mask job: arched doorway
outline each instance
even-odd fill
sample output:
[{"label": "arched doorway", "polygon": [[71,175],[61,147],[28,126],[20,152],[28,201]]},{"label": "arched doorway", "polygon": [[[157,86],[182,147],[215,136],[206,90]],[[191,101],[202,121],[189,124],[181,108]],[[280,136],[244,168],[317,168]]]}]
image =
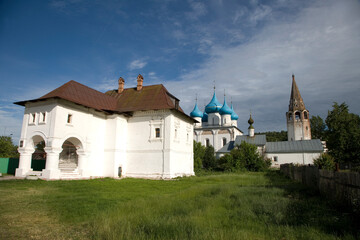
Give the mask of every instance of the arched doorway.
[{"label": "arched doorway", "polygon": [[78,165],[78,155],[76,151],[81,148],[82,148],[81,142],[76,138],[67,138],[62,145],[62,151],[59,156],[59,169],[62,171],[73,171],[77,169]]},{"label": "arched doorway", "polygon": [[45,145],[45,141],[42,136],[37,135],[32,137],[32,145],[34,149],[34,152],[32,153],[31,162],[31,167],[33,170],[34,171],[42,171],[44,168],[45,170],[46,160],[46,152],[44,151]]}]

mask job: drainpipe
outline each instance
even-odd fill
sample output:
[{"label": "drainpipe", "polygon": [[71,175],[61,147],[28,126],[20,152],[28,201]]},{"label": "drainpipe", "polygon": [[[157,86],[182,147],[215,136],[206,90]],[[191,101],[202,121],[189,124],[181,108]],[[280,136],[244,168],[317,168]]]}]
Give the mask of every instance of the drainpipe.
[{"label": "drainpipe", "polygon": [[165,161],[165,127],[166,129],[165,123],[165,119],[163,118],[160,119],[163,120],[163,139],[162,137],[163,145],[162,153],[163,157],[162,155],[163,160],[162,167],[162,178],[164,178]]}]

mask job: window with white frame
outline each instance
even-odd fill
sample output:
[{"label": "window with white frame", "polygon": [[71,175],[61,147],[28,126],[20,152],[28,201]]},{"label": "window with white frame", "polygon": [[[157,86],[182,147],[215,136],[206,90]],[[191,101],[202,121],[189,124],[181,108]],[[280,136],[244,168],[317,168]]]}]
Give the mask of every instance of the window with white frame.
[{"label": "window with white frame", "polygon": [[163,137],[163,121],[161,120],[151,120],[150,122],[149,120],[150,131],[149,140],[150,142],[155,141],[161,141]]},{"label": "window with white frame", "polygon": [[30,113],[29,124],[35,125],[36,123],[36,113]]},{"label": "window with white frame", "polygon": [[47,116],[46,112],[41,112],[39,118],[39,123],[43,123],[42,124],[46,123],[46,114]]},{"label": "window with white frame", "polygon": [[155,138],[160,138],[160,128],[155,128]]}]

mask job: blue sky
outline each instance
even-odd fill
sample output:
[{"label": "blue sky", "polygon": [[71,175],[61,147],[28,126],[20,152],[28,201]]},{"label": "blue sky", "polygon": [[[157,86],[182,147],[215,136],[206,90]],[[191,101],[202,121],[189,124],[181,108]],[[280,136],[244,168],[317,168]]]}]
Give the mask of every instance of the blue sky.
[{"label": "blue sky", "polygon": [[238,127],[246,133],[250,109],[255,121],[255,131],[286,130],[285,113],[288,107],[291,84],[291,74],[294,73],[306,106],[311,114],[325,117],[333,102],[347,102],[351,112],[360,114],[360,3],[356,0],[321,0],[317,1],[277,0],[262,1],[212,0],[204,1],[182,0],[118,1],[72,0],[35,1],[1,0],[0,5],[0,135],[13,134],[15,143],[19,139],[24,108],[13,104],[13,102],[37,98],[72,79],[103,92],[117,87],[117,80],[121,75],[125,80],[125,87],[135,87],[138,73],[144,75],[144,85],[163,83],[169,91],[180,99],[182,108],[189,114],[194,105],[196,93],[201,111],[211,99],[215,80],[218,99],[222,102],[225,88],[228,102],[232,99],[235,110],[239,116]]}]

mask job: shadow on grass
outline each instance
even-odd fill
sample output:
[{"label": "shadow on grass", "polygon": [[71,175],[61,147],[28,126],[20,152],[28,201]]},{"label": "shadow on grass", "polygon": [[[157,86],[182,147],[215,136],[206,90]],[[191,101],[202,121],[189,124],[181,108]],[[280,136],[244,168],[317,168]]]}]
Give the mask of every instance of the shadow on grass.
[{"label": "shadow on grass", "polygon": [[[335,235],[341,237],[351,234],[358,239],[360,238],[360,216],[355,214],[352,210],[347,207],[334,202],[320,195],[320,194],[316,187],[312,188],[291,180],[278,171],[268,171],[265,175],[271,183],[271,187],[279,188],[284,190],[284,197],[289,199],[282,219],[279,224],[290,226],[312,226],[326,233]],[[260,210],[258,214],[263,214]]]}]

